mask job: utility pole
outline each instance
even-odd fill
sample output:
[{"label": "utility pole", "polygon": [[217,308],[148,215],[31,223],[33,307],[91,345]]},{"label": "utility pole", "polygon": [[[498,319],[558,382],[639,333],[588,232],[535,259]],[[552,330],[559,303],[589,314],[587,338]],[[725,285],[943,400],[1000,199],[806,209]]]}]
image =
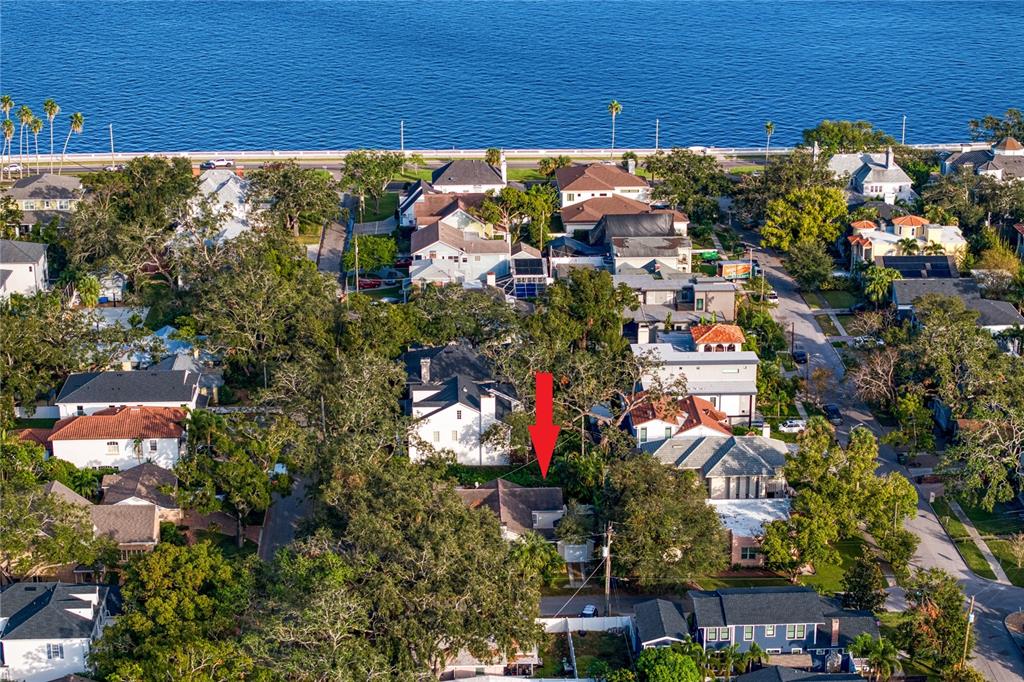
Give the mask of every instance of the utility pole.
[{"label": "utility pole", "polygon": [[604,615],[611,615],[611,521],[608,521],[608,525],[605,527],[604,534]]},{"label": "utility pole", "polygon": [[110,147],[111,151],[111,166],[116,165],[115,162],[114,139],[112,122],[109,126]]},{"label": "utility pole", "polygon": [[970,639],[971,627],[974,621],[974,612],[975,598],[972,594],[968,614],[968,620],[964,638],[964,648],[960,664],[963,668],[966,663],[966,657],[968,653],[968,648]]},{"label": "utility pole", "polygon": [[322,430],[322,435],[326,440],[326,421],[325,402],[323,394],[321,392],[320,399],[321,414]]},{"label": "utility pole", "polygon": [[404,120],[400,120],[400,148],[403,155],[404,155]]},{"label": "utility pole", "polygon": [[906,123],[907,117],[903,114],[902,122],[901,145],[905,144]]},{"label": "utility pole", "polygon": [[655,152],[658,152],[659,148],[660,121],[660,120],[656,118],[655,142]]},{"label": "utility pole", "polygon": [[791,356],[795,349],[795,322],[791,322],[791,348],[790,350]]},{"label": "utility pole", "polygon": [[356,293],[359,293],[359,262],[358,235],[353,236],[355,255],[355,279]]}]

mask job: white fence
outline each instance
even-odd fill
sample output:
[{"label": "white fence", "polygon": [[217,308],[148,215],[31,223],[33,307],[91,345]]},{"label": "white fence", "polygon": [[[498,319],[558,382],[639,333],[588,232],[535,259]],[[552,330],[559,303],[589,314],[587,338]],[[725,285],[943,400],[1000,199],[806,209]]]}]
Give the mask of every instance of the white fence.
[{"label": "white fence", "polygon": [[608,631],[616,629],[625,629],[632,632],[634,626],[632,617],[626,616],[607,616],[605,617],[581,618],[577,617],[565,618],[537,618],[536,622],[544,627],[546,633],[561,633],[587,631]]},{"label": "white fence", "polygon": [[60,415],[59,407],[55,405],[37,405],[33,413],[30,415],[25,408],[19,407],[15,408],[16,417],[20,418],[41,419],[58,419]]}]

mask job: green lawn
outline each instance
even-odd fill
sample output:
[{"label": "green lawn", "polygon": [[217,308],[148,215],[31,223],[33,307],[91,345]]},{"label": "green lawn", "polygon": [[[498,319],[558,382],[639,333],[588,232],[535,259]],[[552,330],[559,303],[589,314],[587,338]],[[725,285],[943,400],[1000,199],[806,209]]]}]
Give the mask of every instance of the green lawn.
[{"label": "green lawn", "polygon": [[965,504],[962,500],[958,500],[961,507],[974,524],[980,534],[984,536],[995,535],[1006,535],[1024,531],[1024,523],[1019,514],[1019,509],[1016,505],[1008,504],[997,504],[991,513],[983,509]]},{"label": "green lawn", "polygon": [[536,168],[517,168],[509,167],[507,170],[507,176],[509,181],[521,182],[534,181],[546,181],[550,178],[540,173]]},{"label": "green lawn", "polygon": [[852,323],[856,320],[856,315],[850,314],[838,314],[836,317],[841,325],[845,328],[848,334],[852,333],[849,328]]},{"label": "green lawn", "polygon": [[413,182],[419,180],[430,181],[432,178],[432,169],[423,168],[415,170],[408,169],[404,171],[396,177],[396,180],[403,180]]},{"label": "green lawn", "polygon": [[940,497],[932,505],[937,516],[966,562],[971,571],[980,576],[989,579],[995,579],[995,575],[979,548],[969,536],[965,527],[951,511],[946,500]]},{"label": "green lawn", "polygon": [[227,534],[205,530],[197,530],[196,535],[199,541],[207,540],[212,544],[220,548],[225,556],[231,558],[240,558],[254,554],[257,550],[256,544],[249,540],[245,540],[243,548],[239,549],[232,529],[231,534]]},{"label": "green lawn", "polygon": [[764,170],[764,166],[757,164],[752,164],[748,165],[742,165],[728,168],[726,172],[736,174],[748,174],[758,172]]},{"label": "green lawn", "polygon": [[801,294],[808,306],[813,310],[821,309],[823,306],[822,301],[816,292],[802,291]]},{"label": "green lawn", "polygon": [[365,289],[358,292],[370,298],[376,300],[387,297],[398,299],[398,301],[402,301],[402,297],[401,286],[393,286],[391,287],[383,287],[375,289]]},{"label": "green lawn", "polygon": [[563,661],[569,662],[568,644],[566,636],[561,634],[546,634],[543,642],[537,648],[543,664],[534,671],[534,678],[547,678],[564,677],[566,674]]},{"label": "green lawn", "polygon": [[816,315],[815,319],[818,324],[826,336],[839,336],[839,331],[828,315]]},{"label": "green lawn", "polygon": [[998,539],[986,539],[986,543],[990,549],[999,561],[1007,576],[1013,584],[1024,588],[1024,568],[1018,568],[1016,560],[1011,554],[1009,544],[1006,540]]},{"label": "green lawn", "polygon": [[41,428],[48,429],[53,427],[57,420],[53,419],[27,418],[20,418],[15,420],[15,429],[36,428]]},{"label": "green lawn", "polygon": [[824,564],[815,566],[815,574],[801,577],[801,583],[813,587],[822,593],[833,594],[842,591],[842,580],[845,572],[851,568],[855,562],[862,554],[865,542],[862,538],[858,537],[837,544],[836,548],[840,556],[840,561],[836,564]]},{"label": "green lawn", "polygon": [[849,291],[835,290],[829,291],[821,291],[817,294],[824,299],[830,308],[848,308],[862,301],[857,295]]},{"label": "green lawn", "polygon": [[592,663],[597,660],[601,660],[605,662],[613,669],[629,667],[631,662],[627,641],[622,634],[617,635],[609,632],[573,633],[573,641],[579,677],[586,676]]},{"label": "green lawn", "polygon": [[357,210],[356,220],[362,222],[372,222],[387,219],[393,217],[398,205],[398,193],[386,193],[382,198],[378,207],[372,198],[367,198],[365,206],[365,212],[360,220]]},{"label": "green lawn", "polygon": [[710,276],[715,276],[717,273],[717,266],[712,264],[706,264],[702,263],[697,266],[699,272],[705,275]]}]

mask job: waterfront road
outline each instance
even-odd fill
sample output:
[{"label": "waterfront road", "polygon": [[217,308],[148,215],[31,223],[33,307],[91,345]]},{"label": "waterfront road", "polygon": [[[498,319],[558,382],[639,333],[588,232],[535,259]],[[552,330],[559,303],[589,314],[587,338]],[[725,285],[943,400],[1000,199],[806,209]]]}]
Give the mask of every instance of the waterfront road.
[{"label": "waterfront road", "polygon": [[[904,525],[921,540],[911,564],[915,568],[941,568],[956,578],[963,587],[967,597],[976,599],[975,648],[971,663],[989,682],[1018,682],[1024,678],[1024,659],[1003,625],[1003,620],[1009,613],[1024,609],[1024,588],[1001,584],[979,577],[970,571],[924,497],[920,496],[917,515]],[[779,294],[779,305],[774,314],[807,350],[815,366],[827,366],[837,378],[826,392],[826,399],[838,404],[845,418],[845,424],[837,429],[840,439],[848,438],[849,430],[857,425],[865,425],[879,436],[886,432],[865,405],[855,397],[851,382],[843,380],[845,373],[840,357],[817,324],[811,311],[797,291],[795,283],[784,270],[778,256],[757,250],[754,254],[765,270],[768,281]],[[909,477],[909,472],[899,464],[891,447],[881,445],[879,456],[880,472],[895,471]],[[890,588],[889,609],[902,609],[906,603],[899,587]],[[742,232],[745,241],[758,244],[756,233]]]}]

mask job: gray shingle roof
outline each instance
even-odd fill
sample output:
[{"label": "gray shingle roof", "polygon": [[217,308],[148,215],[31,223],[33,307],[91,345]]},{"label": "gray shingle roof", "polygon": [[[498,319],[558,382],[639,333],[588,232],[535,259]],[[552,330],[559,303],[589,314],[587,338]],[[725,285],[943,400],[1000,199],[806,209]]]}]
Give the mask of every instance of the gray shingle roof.
[{"label": "gray shingle roof", "polygon": [[456,488],[456,492],[465,504],[471,508],[486,507],[496,514],[503,525],[513,532],[520,535],[532,529],[549,539],[554,537],[554,529],[534,529],[533,512],[548,512],[561,510],[564,504],[562,489],[558,487],[524,487],[502,479],[495,479],[472,489],[467,487]]},{"label": "gray shingle roof", "polygon": [[155,464],[147,462],[115,474],[104,476],[102,505],[113,505],[134,497],[151,503],[166,509],[172,509],[178,507],[173,491],[177,486],[178,481],[174,473]]},{"label": "gray shingle roof", "polygon": [[485,358],[465,340],[443,346],[408,350],[402,357],[410,383],[420,383],[421,360],[430,359],[430,383],[441,383],[458,374],[466,375],[478,381],[488,381],[493,379],[491,363]]},{"label": "gray shingle roof", "polygon": [[643,448],[664,463],[680,468],[698,470],[703,477],[730,476],[774,476],[786,463],[787,446],[781,441],[760,436],[717,436],[696,438],[672,438],[665,441],[644,444]]},{"label": "gray shingle roof", "polygon": [[645,214],[615,215],[605,215],[589,233],[588,238],[591,244],[610,243],[614,237],[676,237],[673,216],[668,213],[647,213]]},{"label": "gray shingle roof", "polygon": [[136,544],[155,543],[159,540],[158,519],[158,510],[154,504],[132,504],[130,505],[97,505],[90,508],[92,521],[98,537],[107,537],[120,544]]},{"label": "gray shingle roof", "polygon": [[49,640],[89,638],[92,634],[98,609],[94,608],[92,617],[88,618],[71,613],[67,609],[83,609],[90,603],[74,595],[86,595],[98,593],[99,603],[106,603],[108,610],[112,615],[120,610],[120,598],[116,588],[104,585],[74,585],[58,582],[43,583],[17,583],[5,586],[0,592],[0,617],[9,619],[0,635],[4,639],[32,639]]},{"label": "gray shingle roof", "polygon": [[20,179],[7,191],[8,195],[17,200],[34,199],[75,199],[81,196],[82,184],[78,176],[66,175],[47,174],[33,175]]},{"label": "gray shingle roof", "polygon": [[0,263],[5,263],[14,264],[18,263],[25,264],[36,264],[45,256],[47,248],[46,244],[22,241],[4,239],[0,241]]},{"label": "gray shingle roof", "polygon": [[92,503],[87,499],[77,493],[58,481],[50,481],[43,485],[43,490],[46,494],[55,495],[65,502],[83,507],[91,507]]},{"label": "gray shingle roof", "polygon": [[893,290],[895,299],[898,305],[911,305],[915,299],[928,294],[935,294],[965,298],[980,297],[980,290],[977,284],[971,280],[965,279],[950,279],[913,278],[893,281]]},{"label": "gray shingle roof", "polygon": [[444,186],[453,185],[501,185],[502,183],[500,171],[482,160],[458,159],[449,162],[432,172],[432,184]]},{"label": "gray shingle roof", "polygon": [[65,383],[56,400],[58,404],[104,403],[114,405],[166,402],[185,404],[193,399],[199,380],[199,375],[189,371],[158,371],[144,370],[123,372],[93,372],[72,374]]},{"label": "gray shingle roof", "polygon": [[683,640],[689,637],[689,630],[685,618],[679,605],[673,602],[662,599],[655,599],[650,601],[642,602],[635,606],[634,613],[638,637],[641,644],[665,638],[671,638],[677,640]]},{"label": "gray shingle roof", "polygon": [[825,615],[826,609],[831,612],[831,608],[813,588],[800,586],[749,588],[733,588],[710,591],[691,592],[696,627],[719,627],[740,625],[783,624],[791,623],[798,624],[823,623],[829,622]]},{"label": "gray shingle roof", "polygon": [[1024,325],[1024,318],[1011,303],[1005,301],[977,298],[965,299],[966,307],[979,313],[978,324],[986,327]]},{"label": "gray shingle roof", "polygon": [[812,672],[777,666],[770,666],[748,673],[734,677],[735,682],[863,682],[864,678],[857,673],[832,673]]}]

